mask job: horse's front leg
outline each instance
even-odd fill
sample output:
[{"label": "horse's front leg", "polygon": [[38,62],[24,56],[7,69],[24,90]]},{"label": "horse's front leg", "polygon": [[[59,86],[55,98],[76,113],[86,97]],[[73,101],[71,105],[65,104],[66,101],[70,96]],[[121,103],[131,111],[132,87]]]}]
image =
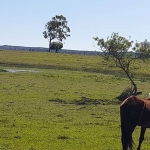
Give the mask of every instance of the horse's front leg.
[{"label": "horse's front leg", "polygon": [[144,138],[144,136],[146,129],[145,127],[141,127],[140,137],[139,140],[139,144],[137,150],[140,150],[142,142],[143,142]]}]

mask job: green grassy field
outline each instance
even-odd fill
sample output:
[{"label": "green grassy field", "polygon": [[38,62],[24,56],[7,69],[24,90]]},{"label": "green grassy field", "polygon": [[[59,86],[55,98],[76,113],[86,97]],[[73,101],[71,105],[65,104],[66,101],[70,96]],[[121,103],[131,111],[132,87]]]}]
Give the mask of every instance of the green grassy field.
[{"label": "green grassy field", "polygon": [[[130,83],[118,69],[110,67],[100,56],[90,56],[59,54],[32,52],[14,51],[0,51],[0,63],[2,71],[0,74],[0,126],[0,150],[83,150],[121,150],[120,133],[120,127],[119,108],[120,102],[117,101],[115,97],[119,95],[125,88],[130,87]],[[150,86],[150,76],[148,68],[150,63],[146,64],[147,65],[141,64],[143,68],[139,69],[137,64],[137,70],[134,72],[135,80],[139,90],[143,92],[142,97],[146,97],[149,92]],[[150,149],[150,142],[149,129],[146,133],[142,148],[147,150]],[[139,128],[138,126],[133,136],[135,141],[135,146],[137,145],[139,136]],[[26,72],[17,72],[13,73],[7,72],[3,72],[3,69],[27,70]],[[34,70],[35,72],[28,72],[28,70]]]}]

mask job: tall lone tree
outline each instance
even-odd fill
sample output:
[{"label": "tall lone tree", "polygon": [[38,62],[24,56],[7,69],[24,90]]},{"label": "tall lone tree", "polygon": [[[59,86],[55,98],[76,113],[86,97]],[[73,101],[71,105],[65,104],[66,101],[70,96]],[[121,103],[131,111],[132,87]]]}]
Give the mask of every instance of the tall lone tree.
[{"label": "tall lone tree", "polygon": [[68,22],[67,22],[66,18],[62,15],[56,15],[56,16],[52,18],[52,20],[47,22],[45,25],[45,31],[43,33],[44,38],[48,39],[49,43],[49,51],[50,53],[51,43],[52,45],[52,40],[56,39],[60,41],[67,39],[65,38],[69,36],[70,36],[70,29],[67,25]]},{"label": "tall lone tree", "polygon": [[134,81],[131,73],[133,69],[131,66],[131,64],[137,60],[138,60],[138,62],[142,61],[146,62],[145,61],[150,58],[150,44],[149,44],[146,39],[144,42],[137,42],[137,40],[133,46],[133,44],[134,42],[127,39],[121,36],[120,37],[118,33],[112,33],[110,37],[107,38],[107,40],[105,40],[102,38],[95,37],[93,38],[97,43],[98,47],[106,54],[104,58],[106,60],[110,63],[116,64],[114,65],[117,67],[118,67],[123,70],[130,81],[132,86],[130,92],[131,90],[131,95],[137,95],[142,92],[137,92],[137,86]]}]

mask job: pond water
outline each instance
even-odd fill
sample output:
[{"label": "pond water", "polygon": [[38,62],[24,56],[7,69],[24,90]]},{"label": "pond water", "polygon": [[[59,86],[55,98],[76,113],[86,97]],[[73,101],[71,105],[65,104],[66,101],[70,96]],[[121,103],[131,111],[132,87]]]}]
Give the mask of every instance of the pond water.
[{"label": "pond water", "polygon": [[34,72],[35,73],[40,71],[33,70],[29,70],[17,69],[3,69],[6,70],[6,71],[11,73],[22,72]]}]

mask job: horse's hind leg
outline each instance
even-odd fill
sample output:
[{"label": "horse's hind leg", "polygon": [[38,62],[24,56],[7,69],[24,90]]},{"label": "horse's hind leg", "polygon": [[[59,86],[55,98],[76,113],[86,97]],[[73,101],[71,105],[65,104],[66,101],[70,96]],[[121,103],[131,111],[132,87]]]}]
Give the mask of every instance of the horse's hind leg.
[{"label": "horse's hind leg", "polygon": [[139,144],[137,150],[140,150],[141,145],[144,139],[144,136],[146,129],[145,127],[141,127],[140,137],[139,140]]}]

